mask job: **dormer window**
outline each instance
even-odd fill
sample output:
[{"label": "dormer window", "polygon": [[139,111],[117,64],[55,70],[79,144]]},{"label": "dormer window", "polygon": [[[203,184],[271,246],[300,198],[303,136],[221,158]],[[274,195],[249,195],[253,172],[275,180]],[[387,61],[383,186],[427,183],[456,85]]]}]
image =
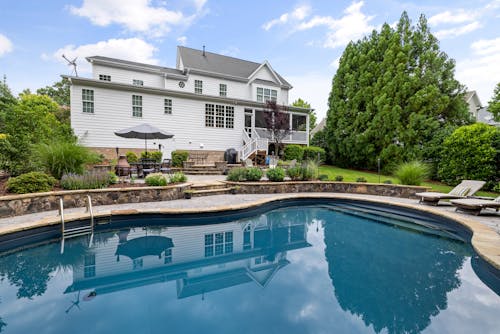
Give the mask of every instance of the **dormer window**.
[{"label": "dormer window", "polygon": [[194,89],[196,94],[202,94],[203,86],[203,82],[200,80],[195,80],[195,84],[194,87],[195,87]]},{"label": "dormer window", "polygon": [[109,75],[99,74],[99,80],[104,81],[111,81],[111,76]]},{"label": "dormer window", "polygon": [[257,87],[257,101],[260,102],[264,102],[271,101],[276,102],[277,100],[277,91],[272,89]]},{"label": "dormer window", "polygon": [[144,84],[143,80],[133,79],[133,85],[138,86],[143,86]]}]

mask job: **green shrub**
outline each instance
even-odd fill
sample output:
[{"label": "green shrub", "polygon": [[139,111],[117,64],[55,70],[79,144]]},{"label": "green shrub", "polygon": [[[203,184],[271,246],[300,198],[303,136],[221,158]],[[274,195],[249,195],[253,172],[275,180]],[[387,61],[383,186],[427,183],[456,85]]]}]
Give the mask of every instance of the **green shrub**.
[{"label": "green shrub", "polygon": [[300,166],[296,166],[296,167],[287,168],[286,173],[291,180],[296,181],[301,180],[302,178],[302,169]]},{"label": "green shrub", "polygon": [[343,177],[342,175],[339,175],[335,176],[335,181],[340,182],[342,182],[344,178]]},{"label": "green shrub", "polygon": [[145,183],[149,186],[166,186],[168,182],[166,177],[161,173],[152,173],[148,175],[147,175],[145,179]]},{"label": "green shrub", "polygon": [[329,178],[327,174],[320,174],[318,177],[319,180],[322,181],[328,181]]},{"label": "green shrub", "polygon": [[90,189],[96,189],[103,188],[107,187],[110,183],[110,174],[107,172],[89,172],[82,174],[77,174],[71,173],[63,175],[60,182],[62,188],[67,190]]},{"label": "green shrub", "polygon": [[442,147],[441,158],[438,167],[438,174],[441,180],[450,185],[456,185],[462,180],[466,179],[481,180],[486,181],[485,189],[492,189],[500,179],[500,169],[498,165],[500,160],[500,129],[495,127],[480,123],[467,126],[463,126],[457,129],[448,137],[444,141]]},{"label": "green shrub", "polygon": [[274,168],[268,169],[266,173],[267,177],[270,181],[277,182],[282,182],[284,179],[285,175],[285,171],[281,167],[278,167]]},{"label": "green shrub", "polygon": [[163,153],[159,151],[145,151],[141,152],[141,159],[152,159],[156,162],[161,162]]},{"label": "green shrub", "polygon": [[246,172],[245,177],[247,181],[260,181],[263,175],[263,173],[261,169],[257,167],[248,167],[250,168],[246,168]]},{"label": "green shrub", "polygon": [[246,180],[246,169],[242,167],[236,167],[238,168],[233,168],[229,171],[227,177],[225,178],[229,181],[237,182]]},{"label": "green shrub", "polygon": [[284,149],[284,159],[287,160],[292,160],[303,161],[304,147],[300,145],[290,144],[291,145],[286,145]]},{"label": "green shrub", "polygon": [[185,182],[187,181],[187,177],[184,173],[180,172],[176,172],[170,177],[169,182],[172,183],[178,183]]},{"label": "green shrub", "polygon": [[430,171],[428,166],[424,163],[419,161],[413,161],[409,162],[403,163],[396,168],[395,175],[400,181],[403,185],[420,185],[428,176]]},{"label": "green shrub", "polygon": [[72,173],[81,174],[83,173],[85,164],[92,162],[95,156],[88,148],[73,142],[53,142],[49,144],[41,144],[37,146],[37,155],[42,167],[55,178],[60,179],[62,175]]},{"label": "green shrub", "polygon": [[115,173],[116,172],[109,171],[111,172],[108,172],[109,183],[111,184],[115,184],[119,182],[119,178],[118,177]]},{"label": "green shrub", "polygon": [[302,176],[302,180],[314,180],[318,178],[318,164],[311,160],[302,164],[301,168]]},{"label": "green shrub", "polygon": [[13,193],[22,194],[27,193],[42,192],[46,192],[52,190],[53,186],[56,184],[57,180],[53,177],[41,172],[29,172],[31,173],[22,174],[17,177],[13,177],[9,179],[6,186],[8,191]]},{"label": "green shrub", "polygon": [[136,154],[134,152],[130,151],[126,153],[126,157],[128,162],[131,163],[136,163],[138,162],[138,158]]},{"label": "green shrub", "polygon": [[308,146],[310,147],[304,147],[303,150],[303,160],[311,160],[316,161],[320,164],[325,162],[326,158],[326,154],[324,149],[320,147],[312,146]]},{"label": "green shrub", "polygon": [[363,183],[367,182],[367,180],[363,177],[358,177],[357,179],[356,177],[356,182]]},{"label": "green shrub", "polygon": [[175,150],[177,151],[173,151],[171,155],[172,157],[172,166],[175,167],[181,167],[183,166],[183,162],[188,160],[189,156],[189,152],[188,151],[180,150]]}]

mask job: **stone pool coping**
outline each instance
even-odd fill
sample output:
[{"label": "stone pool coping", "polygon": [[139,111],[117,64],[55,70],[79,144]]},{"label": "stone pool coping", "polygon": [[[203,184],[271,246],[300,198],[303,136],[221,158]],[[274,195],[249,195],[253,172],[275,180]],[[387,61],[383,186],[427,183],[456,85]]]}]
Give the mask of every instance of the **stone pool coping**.
[{"label": "stone pool coping", "polygon": [[[159,206],[154,208],[136,208],[113,210],[113,208],[94,213],[96,218],[104,218],[114,216],[149,214],[179,214],[208,213],[249,209],[280,200],[315,198],[336,199],[357,200],[379,204],[387,204],[420,211],[453,220],[463,226],[472,233],[471,243],[473,248],[481,258],[498,270],[500,270],[500,235],[496,231],[471,217],[442,210],[440,206],[434,207],[402,202],[394,198],[354,194],[338,193],[288,193],[284,194],[273,194],[268,197],[237,204],[227,204],[215,206],[209,203],[207,207],[169,208],[161,207],[162,202],[154,202]],[[39,220],[7,225],[0,227],[0,235],[23,231],[39,227],[60,224],[60,216],[50,216]],[[65,215],[65,222],[88,219],[88,213],[74,212]],[[128,204],[140,206],[140,203],[132,203]],[[186,203],[193,200],[181,200]],[[232,196],[246,196],[244,195],[228,195]]]}]

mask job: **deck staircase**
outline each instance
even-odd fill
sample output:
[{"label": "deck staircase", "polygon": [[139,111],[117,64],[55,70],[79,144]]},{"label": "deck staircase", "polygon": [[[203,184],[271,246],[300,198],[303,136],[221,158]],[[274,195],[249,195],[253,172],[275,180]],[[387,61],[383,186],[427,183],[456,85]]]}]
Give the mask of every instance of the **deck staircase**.
[{"label": "deck staircase", "polygon": [[268,153],[268,147],[269,143],[267,138],[261,138],[257,132],[253,129],[250,136],[244,129],[243,132],[243,145],[238,151],[238,157],[241,162],[247,159],[251,159],[255,164],[260,165],[265,165],[265,159]]}]

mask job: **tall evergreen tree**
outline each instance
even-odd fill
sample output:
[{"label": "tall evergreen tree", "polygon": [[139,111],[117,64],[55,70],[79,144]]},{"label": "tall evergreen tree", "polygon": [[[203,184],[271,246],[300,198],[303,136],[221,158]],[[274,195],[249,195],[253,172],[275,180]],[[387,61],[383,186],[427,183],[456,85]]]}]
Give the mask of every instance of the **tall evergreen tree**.
[{"label": "tall evergreen tree", "polygon": [[387,24],[383,25],[380,31],[373,31],[371,35],[359,41],[350,43],[346,48],[341,58],[338,70],[332,82],[326,128],[329,150],[333,163],[343,166],[374,169],[378,158],[382,161],[383,166],[390,166],[406,160],[418,159],[433,160],[437,158],[439,152],[437,148],[451,128],[471,122],[463,97],[465,89],[454,77],[455,64],[444,52],[440,51],[437,39],[430,33],[425,17],[422,15],[417,26],[413,27],[405,11],[394,29]]},{"label": "tall evergreen tree", "polygon": [[492,113],[496,121],[500,121],[500,81],[496,86],[492,97],[488,105],[488,111]]}]

